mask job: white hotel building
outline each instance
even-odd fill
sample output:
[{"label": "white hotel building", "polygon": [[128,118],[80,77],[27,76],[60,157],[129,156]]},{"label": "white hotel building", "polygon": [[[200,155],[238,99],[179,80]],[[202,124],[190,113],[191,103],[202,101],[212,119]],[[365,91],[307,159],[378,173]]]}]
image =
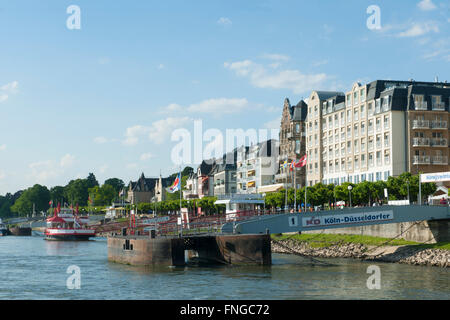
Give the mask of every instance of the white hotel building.
[{"label": "white hotel building", "polygon": [[[411,81],[396,81],[378,80],[365,85],[355,83],[350,91],[345,93],[334,93],[319,91],[314,91],[309,98],[306,133],[308,158],[307,171],[307,185],[311,186],[319,182],[339,184],[346,182],[358,183],[366,180],[371,181],[387,180],[389,176],[397,176],[411,168],[413,156],[414,139],[410,139],[413,134],[412,129],[408,128],[408,114],[414,110],[418,110],[414,92],[421,90],[433,90],[442,95],[442,100],[448,100],[448,88],[445,84],[437,83],[423,83]],[[447,159],[448,148],[447,141],[444,147],[436,144],[434,149],[426,152],[439,154],[440,158]],[[448,107],[444,107],[442,119],[446,120],[448,113]],[[423,168],[424,172],[435,170],[430,164],[430,168]],[[445,138],[448,136],[439,132],[434,135]],[[443,171],[448,168],[448,159],[442,167]],[[430,106],[428,114],[436,111]],[[445,127],[444,131],[449,129]]]}]

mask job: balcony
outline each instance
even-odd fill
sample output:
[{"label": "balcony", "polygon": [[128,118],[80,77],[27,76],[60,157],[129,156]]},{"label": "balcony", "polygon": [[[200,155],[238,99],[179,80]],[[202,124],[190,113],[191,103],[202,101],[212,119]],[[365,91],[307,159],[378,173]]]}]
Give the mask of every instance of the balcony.
[{"label": "balcony", "polygon": [[418,102],[417,100],[415,103],[415,110],[426,110],[428,109],[428,105],[426,101]]},{"label": "balcony", "polygon": [[437,103],[432,103],[432,110],[439,111],[445,111],[445,103],[443,102],[435,102]]},{"label": "balcony", "polygon": [[434,147],[446,147],[448,146],[447,139],[438,138],[435,138],[431,139],[431,146]]},{"label": "balcony", "polygon": [[413,146],[415,147],[426,146],[430,146],[430,139],[428,138],[413,138]]},{"label": "balcony", "polygon": [[446,130],[448,128],[447,123],[447,121],[432,121],[431,124],[431,128],[434,129],[442,129]]},{"label": "balcony", "polygon": [[429,164],[431,163],[430,158],[430,156],[414,156],[413,159],[413,163],[414,165]]},{"label": "balcony", "polygon": [[430,128],[430,124],[428,120],[413,120],[412,127],[412,129],[426,129]]},{"label": "balcony", "polygon": [[433,156],[432,159],[432,164],[437,165],[448,165],[448,157],[446,156]]}]

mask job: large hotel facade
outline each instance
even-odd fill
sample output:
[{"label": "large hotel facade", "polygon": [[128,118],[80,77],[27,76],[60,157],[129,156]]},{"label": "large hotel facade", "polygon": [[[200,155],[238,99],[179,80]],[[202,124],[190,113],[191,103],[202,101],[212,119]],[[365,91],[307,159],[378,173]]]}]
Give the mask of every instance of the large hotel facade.
[{"label": "large hotel facade", "polygon": [[450,114],[449,110],[450,96],[450,83],[378,80],[365,85],[355,83],[349,93],[314,91],[309,98],[306,130],[308,162],[307,169],[307,185],[311,186],[319,182],[339,184],[346,182],[358,183],[366,180],[371,181],[387,180],[389,176],[397,176],[406,171],[413,173],[449,171],[449,130]]}]

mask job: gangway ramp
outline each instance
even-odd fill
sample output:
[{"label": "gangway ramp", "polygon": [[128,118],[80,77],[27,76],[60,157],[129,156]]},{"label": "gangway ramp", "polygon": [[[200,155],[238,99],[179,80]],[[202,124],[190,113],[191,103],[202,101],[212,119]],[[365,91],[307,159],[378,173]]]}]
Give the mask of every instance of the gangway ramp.
[{"label": "gangway ramp", "polygon": [[227,223],[222,227],[222,231],[228,231],[237,234],[255,234],[268,233],[272,234],[279,233],[297,232],[338,228],[365,226],[383,224],[409,222],[450,219],[450,207],[409,205],[407,206],[392,206],[370,207],[354,208],[302,213],[296,213],[262,216],[244,221]]}]

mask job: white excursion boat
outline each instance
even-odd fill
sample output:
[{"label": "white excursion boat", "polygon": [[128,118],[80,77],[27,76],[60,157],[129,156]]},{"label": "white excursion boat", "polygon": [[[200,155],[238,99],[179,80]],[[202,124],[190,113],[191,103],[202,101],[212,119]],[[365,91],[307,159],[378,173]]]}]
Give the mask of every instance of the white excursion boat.
[{"label": "white excursion boat", "polygon": [[47,227],[44,234],[46,240],[69,241],[78,241],[89,240],[90,237],[95,237],[95,229],[89,228],[88,224],[89,220],[89,216],[78,216],[78,210],[75,211],[70,208],[58,208],[54,212],[54,216],[47,219]]}]

